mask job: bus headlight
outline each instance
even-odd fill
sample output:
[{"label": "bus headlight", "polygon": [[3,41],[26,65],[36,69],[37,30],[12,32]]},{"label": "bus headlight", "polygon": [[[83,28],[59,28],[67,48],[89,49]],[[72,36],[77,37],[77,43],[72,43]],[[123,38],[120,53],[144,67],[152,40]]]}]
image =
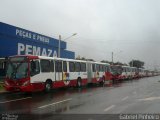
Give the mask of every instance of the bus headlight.
[{"label": "bus headlight", "polygon": [[29,83],[29,81],[25,81],[22,85],[23,86],[27,86]]}]

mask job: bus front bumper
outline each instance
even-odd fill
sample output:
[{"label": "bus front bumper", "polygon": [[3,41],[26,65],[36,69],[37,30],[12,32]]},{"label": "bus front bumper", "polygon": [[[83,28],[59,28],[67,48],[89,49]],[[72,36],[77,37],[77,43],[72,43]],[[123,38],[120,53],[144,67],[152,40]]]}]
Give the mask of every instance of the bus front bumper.
[{"label": "bus front bumper", "polygon": [[5,85],[5,87],[6,91],[15,92],[19,91],[20,92],[32,92],[33,88],[33,86],[32,85],[24,86],[15,86]]}]

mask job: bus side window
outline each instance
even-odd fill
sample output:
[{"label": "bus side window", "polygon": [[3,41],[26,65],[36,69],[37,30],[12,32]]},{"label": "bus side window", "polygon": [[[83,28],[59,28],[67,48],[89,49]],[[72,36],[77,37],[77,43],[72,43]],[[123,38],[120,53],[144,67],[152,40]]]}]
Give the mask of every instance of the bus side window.
[{"label": "bus side window", "polygon": [[95,72],[95,64],[92,64],[92,71]]},{"label": "bus side window", "polygon": [[67,62],[65,61],[63,61],[63,72],[67,72]]},{"label": "bus side window", "polygon": [[69,71],[71,72],[75,72],[75,66],[74,62],[69,62]]},{"label": "bus side window", "polygon": [[126,72],[126,70],[127,69],[123,68],[123,71]]},{"label": "bus side window", "polygon": [[4,62],[0,62],[0,77],[5,76],[5,71]]},{"label": "bus side window", "polygon": [[99,65],[99,71],[102,72],[102,65]]},{"label": "bus side window", "polygon": [[80,72],[81,68],[80,64],[81,63],[77,62],[75,64],[75,70],[76,72]]},{"label": "bus side window", "polygon": [[0,69],[1,69],[5,68],[3,66],[3,62],[0,62]]},{"label": "bus side window", "polygon": [[104,69],[104,65],[101,65],[101,71],[104,72],[105,70]]},{"label": "bus side window", "polygon": [[103,64],[102,68],[102,71],[105,72],[105,66]]},{"label": "bus side window", "polygon": [[86,72],[86,63],[81,63],[81,72]]},{"label": "bus side window", "polygon": [[111,67],[110,66],[106,67],[109,69],[106,71],[111,72]]},{"label": "bus side window", "polygon": [[98,64],[96,64],[96,71],[100,72],[99,71],[99,67],[100,68]]},{"label": "bus side window", "polygon": [[41,72],[50,72],[50,61],[48,60],[41,60]]},{"label": "bus side window", "polygon": [[56,61],[55,64],[55,71],[58,72],[62,72],[62,61]]},{"label": "bus side window", "polygon": [[102,65],[102,71],[105,72],[105,67],[106,66]]},{"label": "bus side window", "polygon": [[51,72],[54,72],[54,61],[52,59],[50,62],[50,68]]},{"label": "bus side window", "polygon": [[105,71],[108,72],[109,72],[109,67],[107,66],[105,66]]},{"label": "bus side window", "polygon": [[40,73],[40,70],[39,61],[31,61],[30,69],[31,73],[30,71],[31,76],[33,76]]}]

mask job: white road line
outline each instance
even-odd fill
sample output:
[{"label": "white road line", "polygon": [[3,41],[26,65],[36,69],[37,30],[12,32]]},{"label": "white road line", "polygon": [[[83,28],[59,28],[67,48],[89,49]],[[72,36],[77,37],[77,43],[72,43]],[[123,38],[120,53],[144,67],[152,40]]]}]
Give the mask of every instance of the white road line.
[{"label": "white road line", "polygon": [[115,107],[115,105],[112,105],[103,110],[105,111],[105,112],[110,110],[111,109]]},{"label": "white road line", "polygon": [[27,98],[23,98],[11,100],[7,101],[1,102],[0,103],[1,104],[12,102],[18,101],[31,98],[33,97],[25,97]]},{"label": "white road line", "polygon": [[38,107],[39,109],[44,108],[46,107],[55,105],[61,103],[72,100],[72,98],[71,98],[64,100],[53,103],[45,105]]},{"label": "white road line", "polygon": [[123,101],[129,98],[128,96],[127,96],[123,98],[122,101]]},{"label": "white road line", "polygon": [[148,97],[150,98],[138,99],[140,101],[146,101],[159,100],[160,98],[160,97]]}]

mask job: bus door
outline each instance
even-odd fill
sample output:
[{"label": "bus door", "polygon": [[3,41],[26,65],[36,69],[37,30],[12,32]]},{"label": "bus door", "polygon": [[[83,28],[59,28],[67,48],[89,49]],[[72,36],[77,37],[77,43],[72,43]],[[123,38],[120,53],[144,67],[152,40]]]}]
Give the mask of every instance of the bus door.
[{"label": "bus door", "polygon": [[63,80],[62,69],[62,61],[58,60],[56,60],[55,63],[55,81],[59,81]]},{"label": "bus door", "polygon": [[92,81],[92,64],[91,63],[87,63],[87,73],[88,83],[91,83]]},{"label": "bus door", "polygon": [[105,66],[105,80],[107,80],[107,81],[112,79],[112,76],[111,71],[109,66]]},{"label": "bus door", "polygon": [[69,78],[70,76],[68,70],[68,66],[67,68],[68,64],[66,61],[63,61],[62,70],[62,79],[64,82],[64,83],[66,86],[69,85],[69,81],[70,83]]}]

